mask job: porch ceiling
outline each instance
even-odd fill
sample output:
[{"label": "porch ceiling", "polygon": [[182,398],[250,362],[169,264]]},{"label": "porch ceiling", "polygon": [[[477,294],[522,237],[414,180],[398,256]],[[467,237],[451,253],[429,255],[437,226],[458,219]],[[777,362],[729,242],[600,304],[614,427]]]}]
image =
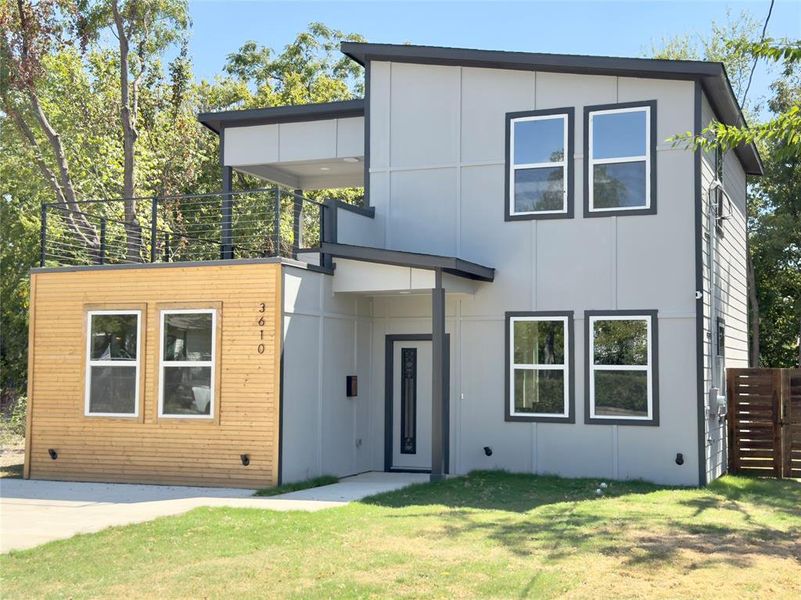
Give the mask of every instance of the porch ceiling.
[{"label": "porch ceiling", "polygon": [[275,183],[287,186],[296,189],[309,190],[354,187],[364,187],[364,163],[362,157],[347,157],[346,159],[338,158],[314,160],[272,163],[238,166],[234,167],[235,170]]}]

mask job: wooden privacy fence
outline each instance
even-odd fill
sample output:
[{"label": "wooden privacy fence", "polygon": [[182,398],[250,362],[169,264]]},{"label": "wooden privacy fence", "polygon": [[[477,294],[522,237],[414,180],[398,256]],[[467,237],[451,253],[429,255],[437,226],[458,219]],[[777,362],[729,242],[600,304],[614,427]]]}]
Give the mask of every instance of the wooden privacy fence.
[{"label": "wooden privacy fence", "polygon": [[727,370],[729,470],[735,473],[748,473],[779,477],[801,477],[801,369],[774,369],[738,368]]}]

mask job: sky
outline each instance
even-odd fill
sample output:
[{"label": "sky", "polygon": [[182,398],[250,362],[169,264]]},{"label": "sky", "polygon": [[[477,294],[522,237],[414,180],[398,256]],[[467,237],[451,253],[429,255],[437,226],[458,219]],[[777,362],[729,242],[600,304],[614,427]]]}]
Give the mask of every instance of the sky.
[{"label": "sky", "polygon": [[[736,18],[745,10],[763,23],[771,1],[732,1],[696,0],[692,2],[662,1],[564,1],[559,2],[397,1],[297,1],[291,2],[190,0],[192,22],[191,54],[197,78],[211,78],[221,72],[226,56],[250,39],[280,51],[314,20],[347,33],[359,33],[372,43],[405,43],[500,50],[619,56],[645,56],[661,40],[685,33],[703,35],[713,21],[725,24],[728,12]],[[776,0],[767,31],[768,36],[801,39],[801,0]],[[764,65],[758,65],[749,95],[752,100],[767,96],[773,76]]]}]

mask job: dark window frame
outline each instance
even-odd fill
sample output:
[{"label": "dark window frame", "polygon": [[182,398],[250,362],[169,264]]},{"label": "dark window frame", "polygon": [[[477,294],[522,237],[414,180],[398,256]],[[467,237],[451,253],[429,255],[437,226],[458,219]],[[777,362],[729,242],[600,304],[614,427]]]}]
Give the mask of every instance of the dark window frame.
[{"label": "dark window frame", "polygon": [[[585,310],[584,315],[584,355],[585,361],[584,368],[585,382],[584,423],[590,425],[613,425],[658,427],[660,423],[659,384],[658,310],[650,309],[644,310]],[[591,375],[591,370],[593,358],[591,354],[591,317],[599,318],[608,317],[615,317],[650,318],[651,339],[649,343],[651,360],[650,368],[651,374],[651,383],[652,413],[650,419],[627,418],[611,418],[593,417],[591,411],[590,393],[593,382]]]},{"label": "dark window frame", "polygon": [[[575,356],[574,311],[506,311],[504,320],[505,338],[504,401],[504,418],[506,422],[533,422],[564,423],[571,424],[575,423]],[[542,415],[533,416],[513,414],[511,408],[513,400],[510,380],[512,371],[511,341],[512,337],[511,325],[513,317],[537,317],[541,318],[554,317],[566,319],[567,325],[566,339],[568,346],[565,359],[568,372],[565,384],[568,388],[568,395],[567,416],[559,415],[551,417]]]},{"label": "dark window frame", "polygon": [[[656,100],[641,101],[584,106],[583,151],[583,217],[588,218],[594,218],[618,216],[629,216],[657,214],[657,127],[658,117]],[[650,202],[648,207],[638,208],[620,208],[612,210],[590,210],[590,185],[589,181],[590,167],[590,115],[595,112],[630,108],[650,108],[650,122],[647,127],[650,132],[650,138],[648,147],[649,153],[647,165],[650,171],[650,184],[648,188],[650,196]]]},{"label": "dark window frame", "polygon": [[[504,178],[505,182],[504,191],[504,218],[506,222],[548,219],[570,219],[574,218],[575,176],[574,158],[575,152],[575,107],[561,107],[558,108],[511,112],[505,114],[505,161]],[[566,212],[554,213],[547,213],[511,214],[514,200],[513,195],[514,191],[511,179],[513,160],[511,153],[512,131],[512,122],[517,119],[529,117],[539,117],[541,116],[566,116],[567,124],[567,144],[565,161],[566,165],[566,174],[565,183],[567,191],[566,204]]]}]

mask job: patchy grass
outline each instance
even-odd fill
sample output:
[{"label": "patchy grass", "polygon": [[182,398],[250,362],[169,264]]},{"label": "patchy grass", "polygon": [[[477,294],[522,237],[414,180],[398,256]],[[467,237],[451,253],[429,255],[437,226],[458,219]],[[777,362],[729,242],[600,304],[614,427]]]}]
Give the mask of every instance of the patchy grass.
[{"label": "patchy grass", "polygon": [[13,463],[11,464],[0,464],[0,479],[5,478],[10,478],[21,479],[23,474],[23,463]]},{"label": "patchy grass", "polygon": [[598,480],[575,480],[479,471],[468,476],[381,495],[343,507],[311,513],[219,508],[197,509],[184,515],[80,536],[0,557],[4,598],[55,597],[219,598],[246,597],[312,598],[324,597],[483,598],[794,598],[801,597],[801,482],[726,477],[703,489],[670,489],[639,482],[611,482],[604,497],[595,497]]},{"label": "patchy grass", "polygon": [[291,492],[303,490],[333,484],[339,481],[338,477],[331,475],[325,475],[299,482],[285,484],[274,487],[261,489],[255,492],[254,496],[273,496]]},{"label": "patchy grass", "polygon": [[4,421],[0,428],[0,478],[21,478],[23,470],[24,454],[25,443],[24,438],[7,429]]}]

